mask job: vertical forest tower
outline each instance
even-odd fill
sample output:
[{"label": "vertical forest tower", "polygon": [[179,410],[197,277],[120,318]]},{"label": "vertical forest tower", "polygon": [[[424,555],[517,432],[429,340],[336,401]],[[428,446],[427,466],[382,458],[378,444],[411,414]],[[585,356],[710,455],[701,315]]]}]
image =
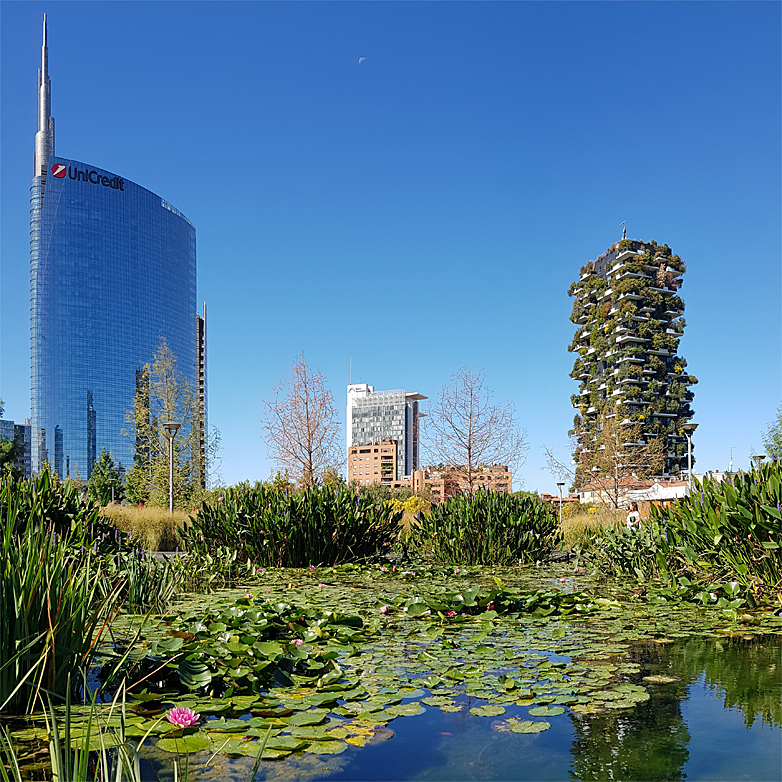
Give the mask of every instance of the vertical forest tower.
[{"label": "vertical forest tower", "polygon": [[[578,327],[569,350],[577,354],[571,376],[580,382],[579,392],[571,397],[576,413],[573,430],[578,439],[576,458],[593,448],[606,419],[612,419],[627,431],[627,449],[659,439],[665,446],[661,471],[671,476],[687,468],[687,444],[681,425],[693,416],[691,405],[693,394],[689,387],[698,381],[686,372],[687,363],[678,353],[679,342],[685,326],[683,301],[678,294],[686,264],[667,247],[624,238],[595,260],[582,267],[579,280],[571,285],[569,293],[575,299],[570,320]],[[588,479],[586,475],[577,476],[577,483]]]}]

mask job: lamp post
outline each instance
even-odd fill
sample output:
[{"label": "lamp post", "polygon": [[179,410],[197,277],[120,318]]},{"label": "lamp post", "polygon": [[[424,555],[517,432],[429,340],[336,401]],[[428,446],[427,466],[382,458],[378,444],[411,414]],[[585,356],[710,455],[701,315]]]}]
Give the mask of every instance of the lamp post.
[{"label": "lamp post", "polygon": [[173,514],[173,442],[176,434],[181,425],[180,423],[172,422],[162,423],[169,445],[169,508],[170,514]]},{"label": "lamp post", "polygon": [[692,487],[692,445],[691,438],[692,434],[698,426],[698,424],[690,421],[682,424],[681,428],[686,436],[688,445],[688,495],[691,491]]},{"label": "lamp post", "polygon": [[763,461],[767,457],[764,455],[756,455],[752,457],[755,462],[755,467],[757,471],[760,471]]},{"label": "lamp post", "polygon": [[556,482],[559,490],[559,524],[561,529],[562,515],[562,487],[564,486],[564,482]]}]

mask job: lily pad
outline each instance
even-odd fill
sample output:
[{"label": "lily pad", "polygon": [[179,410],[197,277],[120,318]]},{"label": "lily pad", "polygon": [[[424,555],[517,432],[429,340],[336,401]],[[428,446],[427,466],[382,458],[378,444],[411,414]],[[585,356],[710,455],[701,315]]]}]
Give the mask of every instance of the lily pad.
[{"label": "lily pad", "polygon": [[482,717],[491,717],[498,716],[505,713],[505,708],[502,706],[488,704],[483,706],[470,708],[470,713],[475,716]]},{"label": "lily pad", "polygon": [[663,675],[651,675],[649,676],[643,677],[643,681],[654,684],[665,684],[674,683],[680,681],[680,679],[676,677],[669,676]]},{"label": "lily pad", "polygon": [[540,706],[538,707],[530,708],[528,712],[530,716],[541,717],[550,717],[559,715],[565,713],[566,709],[561,706]]},{"label": "lily pad", "polygon": [[405,716],[416,716],[424,713],[426,709],[418,702],[413,702],[389,707],[382,712],[383,716],[390,716],[394,717]]},{"label": "lily pad", "polygon": [[166,738],[158,740],[157,747],[162,750],[174,753],[190,753],[203,751],[213,746],[212,742],[205,734],[197,733],[179,738]]},{"label": "lily pad", "polygon": [[307,752],[318,755],[335,755],[340,754],[348,748],[348,744],[344,741],[340,740],[329,740],[325,741],[319,741],[311,742],[306,749]]},{"label": "lily pad", "polygon": [[549,729],[552,725],[548,722],[542,721],[519,720],[512,718],[505,723],[511,732],[523,734],[530,734],[539,733]]}]

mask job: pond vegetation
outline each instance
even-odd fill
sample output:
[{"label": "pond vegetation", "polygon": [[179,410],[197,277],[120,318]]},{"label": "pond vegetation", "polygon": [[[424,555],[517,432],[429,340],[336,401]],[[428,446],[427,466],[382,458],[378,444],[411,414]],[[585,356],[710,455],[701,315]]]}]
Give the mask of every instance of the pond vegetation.
[{"label": "pond vegetation", "polygon": [[[447,529],[452,553],[409,560],[377,558],[398,512],[366,506],[333,490],[290,498],[262,496],[254,513],[223,499],[218,508],[205,508],[181,534],[202,547],[169,563],[155,561],[92,515],[92,506],[72,507],[69,491],[40,482],[28,491],[7,481],[0,492],[7,556],[2,584],[4,644],[4,715],[29,715],[6,722],[13,750],[5,749],[12,779],[16,754],[20,778],[118,778],[316,779],[491,778],[663,779],[698,778],[688,753],[698,729],[682,713],[697,684],[721,695],[725,709],[740,711],[742,732],[763,730],[751,769],[755,779],[779,769],[782,619],[773,582],[776,564],[761,559],[780,535],[772,523],[779,470],[758,476],[767,501],[751,505],[745,526],[754,538],[746,574],[736,568],[747,559],[689,557],[673,521],[661,529],[676,548],[660,569],[657,555],[648,572],[633,566],[608,579],[594,562],[612,560],[640,561],[635,537],[629,544],[617,532],[570,561],[550,564],[539,540],[557,532],[528,497],[518,501],[531,517],[526,548],[530,565],[492,565],[491,547],[477,548],[471,539],[458,550],[458,533],[471,522],[477,539],[492,540],[501,563],[509,544],[497,532],[510,520],[524,518],[507,499],[495,506],[486,495],[441,508],[421,525],[430,539]],[[45,577],[12,578],[7,563],[19,561],[29,542],[52,547],[49,558],[86,573],[83,631],[63,622],[53,634],[31,628],[11,641],[11,605],[55,605]],[[347,562],[363,524],[374,529],[375,561]],[[42,681],[36,670],[51,671],[53,648],[71,650],[71,668]],[[293,528],[305,530],[288,552],[261,559],[247,552],[267,552]],[[728,495],[718,517],[742,524],[741,501]],[[303,551],[323,557],[294,568],[269,567],[268,563],[302,556]],[[433,759],[428,750],[455,735],[464,739]],[[714,507],[708,485],[697,499],[709,514]],[[326,540],[318,540],[314,517],[325,520]],[[694,511],[678,508],[685,527]],[[721,580],[737,572],[744,580]],[[665,522],[659,514],[648,528]]]}]

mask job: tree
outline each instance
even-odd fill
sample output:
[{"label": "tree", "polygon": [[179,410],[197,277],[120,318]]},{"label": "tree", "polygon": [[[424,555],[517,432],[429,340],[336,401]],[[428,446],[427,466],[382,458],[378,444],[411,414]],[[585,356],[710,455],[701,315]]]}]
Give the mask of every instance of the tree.
[{"label": "tree", "polygon": [[95,463],[86,489],[87,497],[103,506],[107,505],[110,501],[121,502],[124,498],[124,491],[120,474],[115,465],[112,456],[103,448],[99,458]]},{"label": "tree", "polygon": [[342,466],[345,459],[341,445],[341,429],[332,393],[327,387],[325,377],[320,371],[314,372],[306,364],[303,353],[292,362],[289,380],[274,387],[274,400],[264,400],[266,415],[261,421],[269,454],[274,462],[302,487],[310,487],[320,483],[329,472]]},{"label": "tree", "polygon": [[471,493],[476,486],[476,474],[482,465],[495,464],[507,465],[510,470],[515,470],[522,464],[526,453],[525,433],[518,424],[513,404],[495,405],[491,403],[491,393],[485,386],[485,373],[482,369],[476,373],[465,367],[457,371],[443,390],[426,423],[428,447],[434,459],[452,467],[460,473],[464,483]]},{"label": "tree", "polygon": [[177,368],[177,360],[165,341],[162,337],[151,364],[144,365],[136,374],[136,393],[133,406],[126,414],[124,433],[133,439],[135,446],[134,466],[127,475],[127,497],[133,502],[148,502],[153,505],[164,507],[169,503],[169,441],[163,425],[168,422],[178,424],[179,428],[174,438],[173,455],[173,490],[175,506],[185,508],[198,504],[205,490],[205,477],[208,463],[214,455],[219,443],[219,434],[215,429],[207,440],[206,453],[201,448],[203,425],[203,411],[187,379]]},{"label": "tree", "polygon": [[[16,468],[15,464],[21,453],[21,446],[16,436],[10,439],[0,438],[0,472],[7,472],[16,475],[20,475],[20,471]],[[0,398],[0,419],[3,419],[4,409],[4,402]]]},{"label": "tree", "polygon": [[623,502],[630,484],[660,473],[665,463],[666,453],[666,442],[661,437],[645,440],[642,423],[631,421],[624,417],[623,406],[606,405],[597,419],[589,420],[577,416],[574,428],[571,432],[573,455],[573,467],[569,467],[556,460],[551,451],[544,448],[550,471],[563,480],[570,480],[572,488],[582,488],[589,485],[604,504],[617,509]]},{"label": "tree", "polygon": [[782,459],[782,405],[777,409],[776,419],[769,424],[762,437],[765,450],[769,457],[775,459]]}]

